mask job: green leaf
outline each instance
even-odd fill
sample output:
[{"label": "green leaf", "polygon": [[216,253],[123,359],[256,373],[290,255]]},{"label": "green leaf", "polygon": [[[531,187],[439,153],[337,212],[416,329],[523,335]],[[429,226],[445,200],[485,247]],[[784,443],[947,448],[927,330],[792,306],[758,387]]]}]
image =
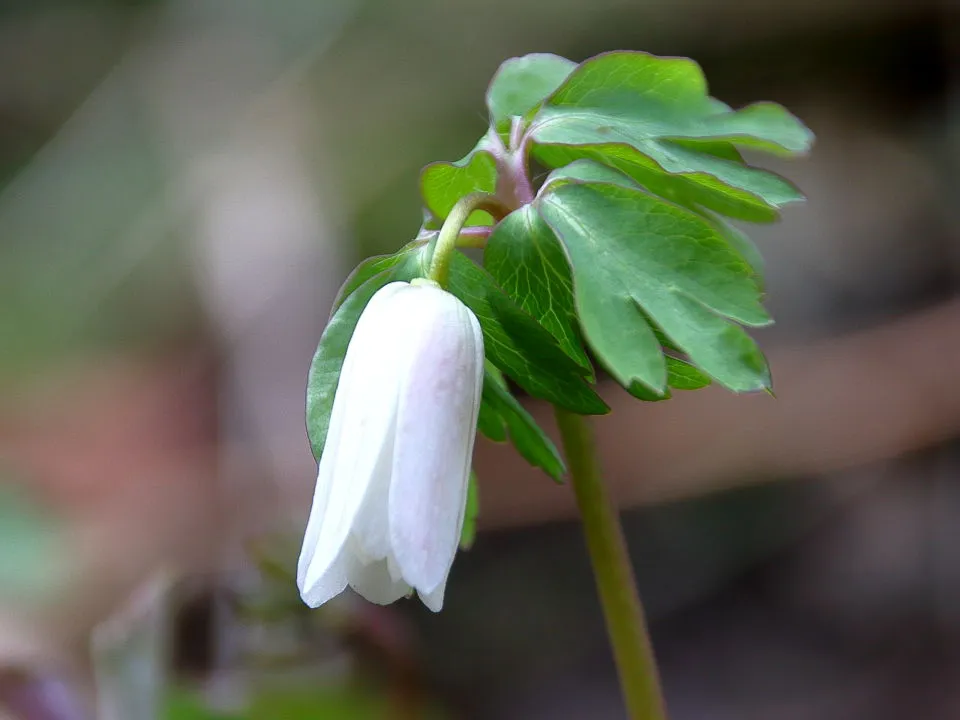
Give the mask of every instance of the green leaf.
[{"label": "green leaf", "polygon": [[695,390],[711,385],[711,379],[695,367],[687,362],[670,356],[666,356],[667,378],[668,387],[661,396],[639,382],[632,383],[628,390],[633,396],[643,401],[656,402],[671,399],[673,390]]},{"label": "green leaf", "polygon": [[779,209],[785,205],[803,200],[803,195],[788,181],[770,172],[708,154],[685,149],[668,141],[637,141],[636,145],[609,143],[609,139],[598,141],[597,133],[567,124],[555,128],[556,132],[542,134],[564,142],[535,146],[534,157],[548,167],[560,167],[575,160],[588,159],[607,164],[631,177],[648,190],[685,206],[701,205],[722,214],[743,220],[762,223],[775,221],[779,216]]},{"label": "green leaf", "polygon": [[667,372],[667,382],[668,386],[663,395],[658,395],[641,383],[635,381],[627,390],[638,399],[650,402],[656,402],[670,399],[672,395],[671,390],[694,390],[703,388],[711,384],[710,378],[695,367],[683,360],[668,356],[666,360]]},{"label": "green leaf", "polygon": [[762,354],[745,332],[729,320],[758,327],[772,322],[762,306],[752,267],[735,252],[716,228],[699,215],[637,190],[606,183],[569,183],[551,187],[537,201],[539,211],[561,239],[572,262],[576,302],[585,338],[613,375],[628,390],[638,382],[659,395],[668,387],[667,366],[658,338],[644,317],[649,317],[675,346],[681,349],[699,369],[734,391],[758,390],[770,386],[769,372]]},{"label": "green leaf", "polygon": [[678,114],[699,110],[706,111],[707,87],[706,80],[698,64],[689,58],[659,57],[639,51],[614,51],[597,55],[580,64],[577,68],[548,100],[547,104],[553,106],[593,106],[615,108],[625,113],[633,112],[638,105],[662,107]]},{"label": "green leaf", "polygon": [[[490,142],[485,136],[470,153],[457,162],[440,161],[429,164],[422,170],[420,180],[421,193],[427,210],[438,220],[445,219],[456,203],[464,196],[474,192],[495,193],[497,178],[497,166],[495,158],[488,149]],[[494,225],[493,218],[484,211],[474,211],[468,220],[467,225]]]},{"label": "green leaf", "polygon": [[180,688],[175,688],[168,689],[163,705],[162,716],[163,720],[245,720],[246,716],[234,713],[225,713],[209,708],[200,694]]},{"label": "green leaf", "polygon": [[507,431],[503,420],[497,411],[487,401],[482,401],[480,407],[478,415],[478,431],[493,442],[501,443],[507,441]]},{"label": "green leaf", "polygon": [[713,215],[707,215],[733,249],[750,265],[759,288],[764,290],[765,280],[765,263],[759,249],[750,237],[739,229],[722,219]]},{"label": "green leaf", "polygon": [[665,389],[662,394],[654,392],[638,381],[633,381],[630,386],[625,388],[633,397],[646,402],[658,402],[668,400],[672,398],[672,394],[669,388]]},{"label": "green leaf", "polygon": [[581,414],[604,414],[610,409],[583,378],[587,371],[567,356],[552,335],[523,310],[499,288],[489,273],[458,252],[454,254],[450,268],[449,291],[462,300],[478,318],[483,333],[486,356],[497,367],[510,377],[529,394]]},{"label": "green leaf", "polygon": [[[320,718],[346,718],[362,720],[390,717],[394,704],[387,691],[374,685],[360,686],[356,684],[332,682],[295,683],[289,681],[271,685],[264,683],[251,693],[247,714],[251,720],[316,720]],[[431,707],[423,709],[420,718],[437,720],[443,717]]]},{"label": "green leaf", "polygon": [[468,484],[467,498],[464,513],[464,518],[459,545],[461,550],[469,550],[472,546],[475,540],[477,528],[477,521],[479,513],[479,496],[478,479],[476,473],[471,469]]},{"label": "green leaf", "polygon": [[5,538],[0,553],[0,603],[29,604],[61,591],[64,581],[71,577],[69,537],[56,516],[46,512],[42,505],[21,489],[29,486],[22,478],[15,476],[4,466],[0,466],[0,537]]},{"label": "green leaf", "polygon": [[688,362],[677,358],[667,357],[667,364],[668,384],[670,388],[681,390],[696,390],[710,385],[712,381],[709,377]]},{"label": "green leaf", "polygon": [[351,273],[344,282],[338,292],[332,308],[331,314],[335,314],[346,299],[356,290],[370,279],[386,271],[393,269],[402,259],[401,253],[371,257],[360,263]]},{"label": "green leaf", "polygon": [[566,470],[563,460],[554,444],[512,394],[501,379],[497,378],[494,370],[488,367],[483,383],[483,402],[499,415],[506,424],[509,437],[512,443],[518,451],[531,465],[541,468],[557,482],[562,482]]},{"label": "green leaf", "polygon": [[545,103],[545,109],[593,109],[614,119],[632,116],[649,128],[649,135],[686,140],[730,140],[738,145],[791,155],[806,152],[812,144],[813,134],[796,118],[776,103],[760,102],[736,111],[708,96],[706,80],[698,63],[686,58],[661,58],[643,52],[617,51],[596,56],[582,63]]},{"label": "green leaf", "polygon": [[425,277],[429,266],[428,247],[428,234],[422,238],[409,243],[393,254],[370,257],[362,262],[352,271],[339,290],[332,309],[332,315],[352,293],[371,278],[384,272],[389,272],[392,280],[407,281],[420,277]]},{"label": "green leaf", "polygon": [[532,122],[529,132],[535,144],[534,157],[548,167],[558,167],[578,159],[593,159],[624,171],[649,190],[684,205],[698,204],[729,216],[757,222],[775,221],[781,207],[804,197],[790,182],[774,174],[745,164],[735,146],[745,147],[790,155],[808,150],[813,134],[785,109],[773,103],[759,103],[735,112],[707,95],[706,82],[698,65],[689,59],[659,58],[645,53],[619,52],[597,56],[580,65],[545,103]]},{"label": "green leaf", "polygon": [[576,63],[553,54],[536,53],[509,59],[502,64],[494,76],[487,90],[486,101],[492,126],[502,133],[509,132],[512,116],[524,117],[537,108],[545,98],[556,90],[576,67]]},{"label": "green leaf", "polygon": [[360,315],[373,295],[385,285],[394,280],[394,268],[389,268],[366,280],[345,298],[330,320],[321,337],[308,374],[306,402],[306,419],[308,435],[315,459],[319,462],[326,439],[335,394],[346,351]]},{"label": "green leaf", "polygon": [[763,151],[782,156],[791,157],[809,151],[814,139],[813,133],[801,122],[781,105],[771,102],[757,102],[738,110],[709,114],[700,128],[701,135],[695,135],[696,130],[691,131],[688,142],[691,146],[707,142],[710,138],[727,140],[739,147]]},{"label": "green leaf", "polygon": [[592,378],[592,368],[580,340],[574,306],[571,271],[562,246],[551,229],[531,206],[525,206],[510,214],[498,224],[488,240],[484,255],[484,266],[508,296],[552,334],[566,354],[589,373],[588,377]]},{"label": "green leaf", "polygon": [[554,185],[569,182],[599,182],[616,184],[632,189],[641,189],[640,185],[628,175],[612,167],[590,159],[577,159],[556,169],[549,173],[541,189],[541,194]]}]

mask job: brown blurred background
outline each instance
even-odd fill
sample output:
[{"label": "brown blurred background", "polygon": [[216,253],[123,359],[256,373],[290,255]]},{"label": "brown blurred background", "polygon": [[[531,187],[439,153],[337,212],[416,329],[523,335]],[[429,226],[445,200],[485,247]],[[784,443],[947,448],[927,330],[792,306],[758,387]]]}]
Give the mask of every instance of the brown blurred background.
[{"label": "brown blurred background", "polygon": [[674,720],[960,718],[960,298],[960,31],[955,4],[944,0],[761,2],[754,0],[490,0],[486,3],[352,0],[19,0],[0,5],[0,718],[123,720],[229,718],[623,718],[570,491],[529,470],[505,448],[479,445],[483,534],[457,561],[440,616],[407,602],[381,610],[349,596],[316,613],[301,607],[291,575],[316,472],[303,429],[304,377],[339,282],[362,256],[394,250],[414,236],[420,221],[416,173],[429,160],[460,158],[484,130],[483,90],[499,63],[509,56],[544,50],[580,60],[613,47],[695,57],[705,68],[713,94],[734,105],[762,98],[784,103],[819,136],[811,158],[777,166],[810,196],[775,226],[751,229],[767,258],[770,305],[779,324],[759,337],[770,354],[778,398],[729,396],[713,389],[643,406],[606,387],[614,413],[596,424],[611,486],[622,506]]}]

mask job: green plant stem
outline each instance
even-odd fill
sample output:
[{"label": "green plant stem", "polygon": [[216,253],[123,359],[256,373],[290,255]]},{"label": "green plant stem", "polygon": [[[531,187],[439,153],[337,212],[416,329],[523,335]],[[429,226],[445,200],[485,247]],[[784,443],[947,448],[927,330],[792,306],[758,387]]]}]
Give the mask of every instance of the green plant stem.
[{"label": "green plant stem", "polygon": [[631,720],[666,720],[666,715],[658,672],[618,514],[608,498],[601,478],[595,443],[586,417],[555,407],[555,412],[585,535],[600,600],[626,706]]},{"label": "green plant stem", "polygon": [[427,278],[446,288],[451,259],[458,243],[458,239],[470,216],[474,211],[483,210],[491,214],[496,220],[500,220],[510,212],[497,197],[491,194],[478,192],[466,195],[457,202],[444,221],[435,242],[430,266]]}]

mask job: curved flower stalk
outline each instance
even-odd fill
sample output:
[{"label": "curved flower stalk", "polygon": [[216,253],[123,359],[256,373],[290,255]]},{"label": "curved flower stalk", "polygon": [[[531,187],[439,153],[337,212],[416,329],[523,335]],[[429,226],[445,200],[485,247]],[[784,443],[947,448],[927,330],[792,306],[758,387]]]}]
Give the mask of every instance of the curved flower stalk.
[{"label": "curved flower stalk", "polygon": [[298,566],[298,584],[303,601],[314,608],[342,592],[348,585],[374,604],[388,604],[415,591],[430,610],[441,610],[446,581],[457,549],[463,523],[471,461],[480,404],[484,367],[483,339],[477,318],[460,300],[427,280],[413,283],[393,282],[383,287],[371,299],[359,319],[345,355],[333,405],[327,438],[319,464],[316,488]]}]

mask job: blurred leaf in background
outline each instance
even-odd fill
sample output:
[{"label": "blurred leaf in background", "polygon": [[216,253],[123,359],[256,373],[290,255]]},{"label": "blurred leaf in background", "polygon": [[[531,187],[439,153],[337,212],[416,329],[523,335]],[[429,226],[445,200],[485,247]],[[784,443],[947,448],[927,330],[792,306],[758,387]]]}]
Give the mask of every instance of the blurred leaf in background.
[{"label": "blurred leaf in background", "polygon": [[53,592],[68,570],[69,547],[56,520],[23,492],[10,473],[0,469],[0,537],[3,541],[0,545],[0,602],[25,602]]}]

